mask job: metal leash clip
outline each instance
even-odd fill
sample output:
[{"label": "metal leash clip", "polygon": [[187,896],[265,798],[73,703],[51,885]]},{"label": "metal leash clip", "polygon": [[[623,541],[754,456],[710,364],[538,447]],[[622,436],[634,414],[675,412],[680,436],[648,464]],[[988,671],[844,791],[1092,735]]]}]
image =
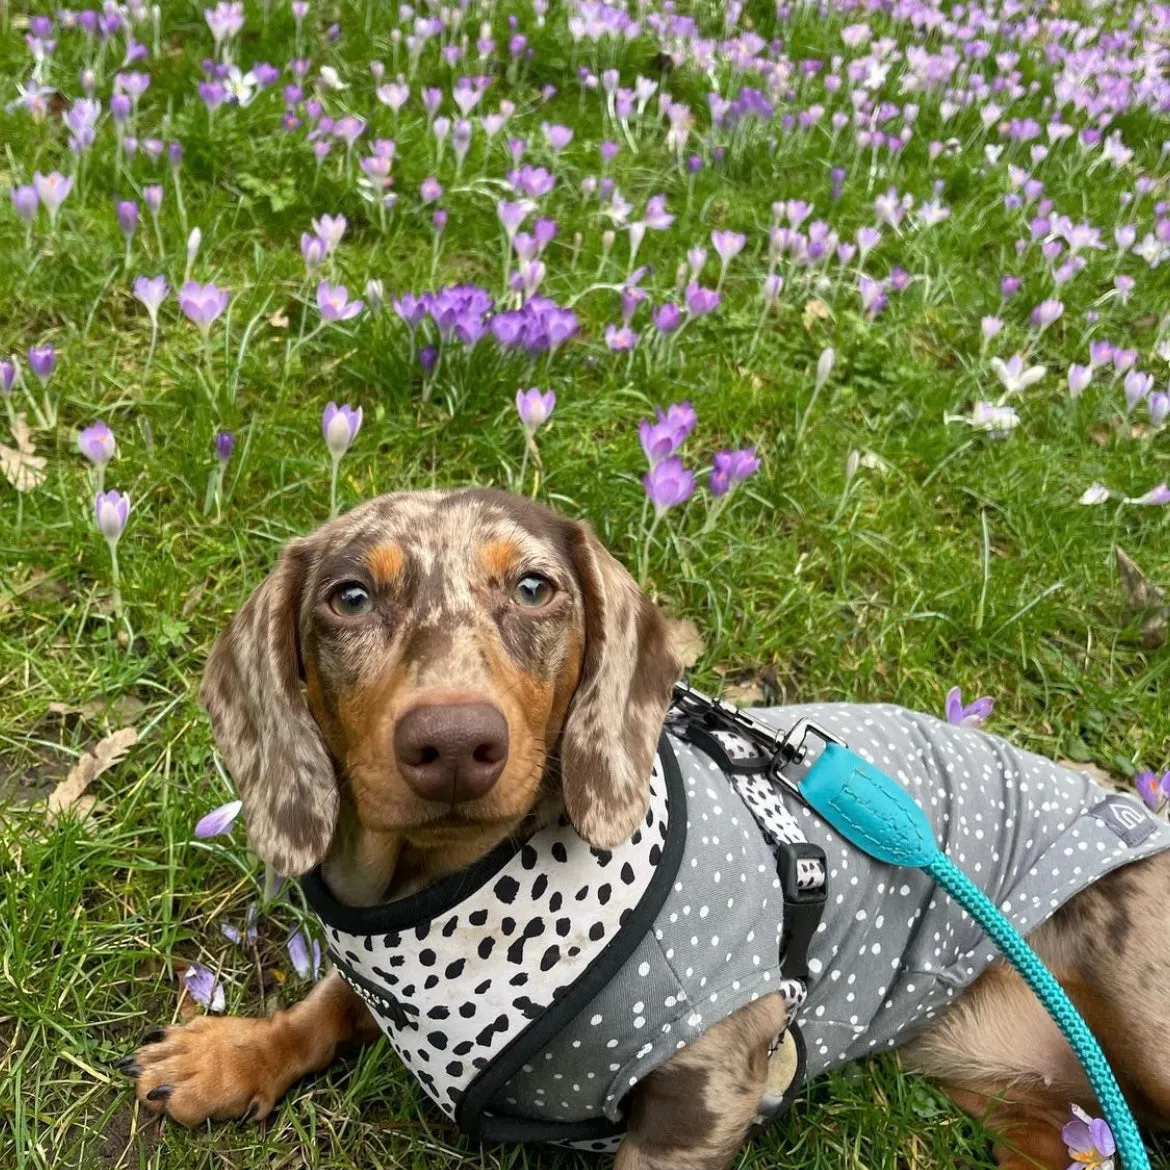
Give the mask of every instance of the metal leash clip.
[{"label": "metal leash clip", "polygon": [[799,797],[801,793],[797,782],[784,774],[784,769],[805,764],[808,758],[810,736],[824,744],[844,745],[840,739],[807,718],[801,718],[786,732],[767,723],[748,712],[724,700],[709,696],[686,683],[677,682],[670,717],[695,721],[709,730],[718,729],[732,732],[748,740],[771,759],[766,773]]}]

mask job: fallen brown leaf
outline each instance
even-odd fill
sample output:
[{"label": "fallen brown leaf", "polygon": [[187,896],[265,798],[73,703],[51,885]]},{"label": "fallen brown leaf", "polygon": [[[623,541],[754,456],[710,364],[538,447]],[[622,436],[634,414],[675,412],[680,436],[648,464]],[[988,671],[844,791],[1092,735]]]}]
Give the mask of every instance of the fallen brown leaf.
[{"label": "fallen brown leaf", "polygon": [[114,732],[97,743],[92,751],[84,752],[65,779],[48,796],[48,810],[50,823],[63,812],[72,811],[83,817],[92,807],[94,797],[85,797],[86,789],[101,774],[117,764],[137,741],[137,731],[130,726]]},{"label": "fallen brown leaf", "polygon": [[26,492],[38,487],[45,480],[47,459],[35,454],[36,447],[31,438],[31,432],[23,415],[17,415],[11,425],[10,430],[16,445],[15,449],[0,444],[0,470],[17,491]]},{"label": "fallen brown leaf", "polygon": [[831,312],[825,302],[819,299],[814,298],[805,303],[802,315],[802,322],[806,331],[811,331],[815,322],[819,320],[831,320]]},{"label": "fallen brown leaf", "polygon": [[764,689],[758,680],[751,680],[744,683],[734,683],[725,685],[722,689],[721,697],[740,706],[755,706],[763,703],[765,695]]},{"label": "fallen brown leaf", "polygon": [[690,668],[701,658],[706,649],[705,642],[696,624],[690,619],[667,618],[668,635],[671,647],[685,668]]},{"label": "fallen brown leaf", "polygon": [[1148,649],[1155,649],[1165,644],[1170,609],[1167,605],[1164,590],[1149,579],[1143,571],[1121,547],[1117,545],[1115,552],[1123,593],[1126,613],[1130,616],[1140,616],[1142,620],[1142,645]]},{"label": "fallen brown leaf", "polygon": [[65,718],[71,715],[77,715],[86,720],[91,720],[108,715],[112,716],[119,722],[128,723],[136,719],[145,708],[145,703],[134,694],[124,694],[112,700],[93,700],[74,705],[61,702],[51,702],[48,707],[49,713]]}]

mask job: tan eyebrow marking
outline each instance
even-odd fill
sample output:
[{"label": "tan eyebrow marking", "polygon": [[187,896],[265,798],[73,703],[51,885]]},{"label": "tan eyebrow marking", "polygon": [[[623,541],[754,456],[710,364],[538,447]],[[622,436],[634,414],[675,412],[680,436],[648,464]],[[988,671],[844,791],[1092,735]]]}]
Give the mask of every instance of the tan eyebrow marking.
[{"label": "tan eyebrow marking", "polygon": [[516,567],[522,556],[522,550],[515,540],[507,538],[497,538],[485,542],[480,551],[480,561],[491,579],[501,579],[507,577]]},{"label": "tan eyebrow marking", "polygon": [[405,566],[405,554],[400,546],[393,542],[383,542],[370,550],[366,556],[366,563],[376,583],[383,585],[392,584],[401,574]]}]

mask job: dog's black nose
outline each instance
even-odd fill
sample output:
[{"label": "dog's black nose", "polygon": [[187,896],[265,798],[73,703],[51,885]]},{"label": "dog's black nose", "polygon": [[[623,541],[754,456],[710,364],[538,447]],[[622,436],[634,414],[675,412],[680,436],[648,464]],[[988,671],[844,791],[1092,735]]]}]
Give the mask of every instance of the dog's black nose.
[{"label": "dog's black nose", "polygon": [[418,705],[399,718],[394,731],[394,748],[398,769],[412,789],[427,800],[454,803],[473,800],[484,795],[493,787],[503,770],[507,759],[509,742],[507,721],[501,711],[487,701]]}]

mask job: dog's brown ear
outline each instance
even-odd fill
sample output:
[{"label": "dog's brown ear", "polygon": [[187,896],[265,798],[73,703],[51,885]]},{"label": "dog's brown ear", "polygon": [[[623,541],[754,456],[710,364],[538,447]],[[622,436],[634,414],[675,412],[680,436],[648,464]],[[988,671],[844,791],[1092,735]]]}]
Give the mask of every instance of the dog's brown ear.
[{"label": "dog's brown ear", "polygon": [[254,592],[215,643],[199,695],[210,716],[217,745],[237,785],[251,841],[258,854],[280,874],[294,877],[312,868],[325,855],[337,818],[339,795],[333,762],[301,689],[297,609],[309,558],[309,546],[304,540],[288,544],[274,570]]},{"label": "dog's brown ear", "polygon": [[628,572],[605,549],[586,525],[574,525],[570,548],[583,595],[585,614],[585,649],[581,678],[567,713],[560,745],[561,774],[566,811],[580,836],[596,848],[612,848],[630,836],[646,810],[650,772],[664,718],[681,666],[670,646],[665,621]]}]

